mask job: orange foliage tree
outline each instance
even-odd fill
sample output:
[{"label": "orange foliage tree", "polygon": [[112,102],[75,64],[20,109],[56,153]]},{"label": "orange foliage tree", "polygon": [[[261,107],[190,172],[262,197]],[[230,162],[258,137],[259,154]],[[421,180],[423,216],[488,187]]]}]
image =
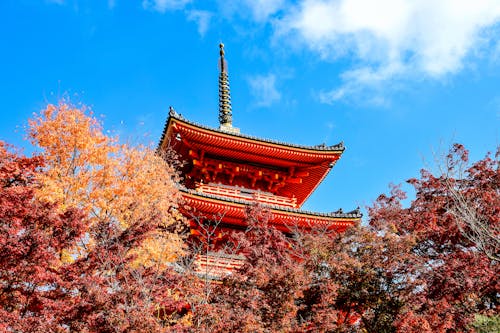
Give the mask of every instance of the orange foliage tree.
[{"label": "orange foliage tree", "polygon": [[[132,250],[142,263],[148,265],[162,265],[175,260],[184,250],[183,242],[177,231],[184,226],[181,215],[177,212],[178,194],[175,184],[177,175],[174,169],[152,150],[142,146],[134,147],[119,143],[117,138],[104,135],[100,122],[86,113],[86,108],[77,108],[65,102],[58,105],[49,105],[29,122],[29,137],[32,143],[41,149],[41,153],[46,165],[43,173],[38,176],[41,186],[36,196],[43,201],[53,203],[57,202],[61,210],[71,207],[76,207],[82,210],[89,216],[89,228],[95,224],[115,224],[125,229],[137,222],[155,216],[156,229],[143,243],[140,248]],[[84,248],[92,244],[91,237]],[[70,253],[74,257],[78,253]]]}]

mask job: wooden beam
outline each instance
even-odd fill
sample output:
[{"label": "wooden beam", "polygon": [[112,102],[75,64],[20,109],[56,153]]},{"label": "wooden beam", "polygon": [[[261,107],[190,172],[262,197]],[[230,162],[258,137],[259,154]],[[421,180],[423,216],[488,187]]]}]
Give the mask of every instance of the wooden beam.
[{"label": "wooden beam", "polygon": [[188,155],[194,159],[199,159],[199,154],[195,151],[193,149],[189,149],[188,154]]},{"label": "wooden beam", "polygon": [[295,173],[295,176],[298,177],[305,177],[309,176],[309,172],[307,171],[299,171]]},{"label": "wooden beam", "polygon": [[302,182],[302,178],[288,178],[285,182],[293,184],[301,184]]}]

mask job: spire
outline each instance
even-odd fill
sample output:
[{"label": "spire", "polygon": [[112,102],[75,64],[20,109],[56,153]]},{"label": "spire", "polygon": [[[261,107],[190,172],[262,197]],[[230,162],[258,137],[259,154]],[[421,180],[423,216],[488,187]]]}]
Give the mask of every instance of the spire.
[{"label": "spire", "polygon": [[232,127],[232,115],[229,82],[227,70],[227,63],[224,57],[225,54],[224,49],[224,44],[220,42],[220,56],[219,65],[220,69],[219,80],[219,117],[220,129],[231,132],[239,132],[239,129]]}]

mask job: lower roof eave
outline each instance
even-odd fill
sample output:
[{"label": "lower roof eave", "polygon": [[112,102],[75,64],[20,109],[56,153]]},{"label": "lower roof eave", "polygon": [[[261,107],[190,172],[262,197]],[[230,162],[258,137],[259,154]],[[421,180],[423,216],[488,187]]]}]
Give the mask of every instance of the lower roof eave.
[{"label": "lower roof eave", "polygon": [[[286,227],[284,231],[290,231],[291,227],[295,226],[307,229],[320,228],[333,229],[342,231],[351,226],[358,224],[361,220],[362,215],[358,209],[354,211],[346,213],[341,212],[325,213],[318,213],[291,208],[272,205],[261,204],[264,208],[269,209],[271,216],[271,223],[275,225],[280,229]],[[218,218],[223,222],[240,226],[245,226],[246,210],[249,205],[255,204],[254,201],[241,200],[200,193],[193,190],[186,189],[182,189],[181,192],[186,204],[184,211],[186,215],[197,218],[197,214],[209,218]]]}]

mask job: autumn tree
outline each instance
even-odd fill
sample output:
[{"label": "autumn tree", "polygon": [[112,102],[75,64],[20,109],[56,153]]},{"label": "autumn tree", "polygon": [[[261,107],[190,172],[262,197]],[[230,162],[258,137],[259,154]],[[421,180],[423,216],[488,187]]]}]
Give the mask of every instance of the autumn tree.
[{"label": "autumn tree", "polygon": [[412,237],[401,237],[390,230],[381,233],[362,226],[355,226],[343,233],[320,234],[310,233],[301,235],[304,248],[307,254],[303,263],[303,268],[309,280],[302,290],[303,296],[298,302],[301,306],[298,315],[298,320],[301,324],[301,331],[318,332],[395,332],[394,322],[400,313],[416,283],[412,276],[409,263],[415,263],[415,259],[408,252],[412,243]]},{"label": "autumn tree", "polygon": [[[402,198],[400,193],[395,193],[389,196],[381,196],[370,210],[370,224],[377,229],[394,228],[399,235],[411,235],[416,239],[409,254],[417,256],[421,263],[418,270],[413,270],[412,277],[422,281],[409,299],[396,323],[400,332],[454,332],[472,330],[471,324],[476,314],[490,315],[498,313],[500,287],[499,283],[500,267],[491,254],[496,244],[485,244],[474,240],[470,235],[472,227],[458,211],[463,208],[457,208],[457,192],[483,225],[498,239],[498,229],[500,213],[500,183],[498,162],[488,157],[475,163],[465,170],[464,178],[451,180],[452,169],[447,174],[435,175],[423,169],[420,179],[412,179],[408,182],[415,187],[416,196],[408,208],[403,208],[400,202]],[[455,145],[448,156],[450,168],[454,168],[459,160],[467,162],[467,152],[461,145]]]},{"label": "autumn tree", "polygon": [[179,330],[188,320],[186,316],[189,305],[184,301],[183,278],[172,269],[171,264],[186,252],[180,231],[184,228],[184,221],[177,209],[179,197],[175,184],[178,176],[169,163],[146,147],[133,147],[119,143],[117,138],[104,135],[100,123],[83,108],[77,108],[64,102],[56,106],[50,105],[31,121],[29,135],[33,144],[40,148],[46,165],[37,176],[40,186],[36,192],[37,198],[43,202],[58,203],[59,209],[63,210],[67,207],[77,207],[85,213],[87,222],[85,236],[74,247],[65,249],[66,259],[74,264],[66,272],[74,272],[78,282],[76,297],[80,300],[65,314],[69,327],[79,330],[84,329],[125,331],[132,329],[159,331],[175,325]]},{"label": "autumn tree", "polygon": [[[381,195],[369,210],[369,225],[354,227],[340,234],[316,230],[304,232],[291,229],[288,236],[275,230],[261,210],[253,211],[248,218],[249,227],[238,243],[248,262],[238,271],[224,279],[214,291],[208,302],[194,318],[200,330],[212,331],[271,332],[463,332],[495,327],[499,306],[499,270],[494,243],[488,244],[471,237],[471,225],[462,220],[456,204],[466,203],[491,236],[498,237],[499,199],[498,162],[488,156],[465,170],[464,177],[450,179],[450,173],[435,176],[424,170],[421,178],[408,181],[416,188],[416,197],[407,208],[401,203],[407,196],[396,186],[389,195]],[[449,156],[449,166],[456,166],[457,160],[466,161],[466,151],[460,146],[455,146]],[[457,192],[463,199],[457,203]]]},{"label": "autumn tree", "polygon": [[36,176],[43,164],[43,159],[39,157],[27,158],[8,151],[4,143],[0,141],[0,332],[49,332],[61,329],[60,310],[69,307],[72,302],[67,291],[72,289],[72,283],[60,274],[66,265],[60,260],[61,251],[75,243],[83,234],[83,213],[76,209],[71,209],[61,212],[56,209],[54,204],[36,200],[34,193],[37,186]]},{"label": "autumn tree", "polygon": [[162,157],[143,147],[133,147],[119,144],[117,140],[103,134],[100,124],[83,110],[62,102],[59,106],[50,105],[31,121],[29,136],[39,150],[39,156],[29,159],[10,153],[1,145],[2,208],[1,215],[2,266],[0,274],[3,289],[0,298],[0,308],[5,319],[0,324],[2,329],[26,332],[43,332],[72,330],[92,332],[165,331],[185,331],[190,324],[190,304],[185,300],[192,294],[198,294],[188,276],[178,274],[171,263],[185,253],[184,242],[178,231],[184,227],[184,221],[177,211],[178,195],[175,185],[177,175]]},{"label": "autumn tree", "polygon": [[442,173],[442,178],[446,184],[447,190],[452,201],[450,212],[454,215],[457,226],[464,237],[475,244],[476,248],[493,260],[500,261],[500,197],[499,193],[500,183],[500,174],[499,170],[500,146],[494,158],[489,155],[484,159],[476,163],[472,166],[468,165],[468,153],[462,145],[455,144],[452,150],[445,158]]},{"label": "autumn tree", "polygon": [[[157,332],[186,331],[190,325],[189,316],[190,304],[184,299],[187,293],[196,293],[187,277],[179,275],[171,269],[163,269],[150,265],[136,265],[135,261],[139,254],[133,251],[155,231],[157,216],[150,216],[146,219],[136,220],[125,229],[118,224],[93,223],[89,228],[89,217],[82,210],[69,207],[63,212],[58,204],[39,200],[34,193],[42,186],[38,183],[39,173],[43,171],[43,159],[39,157],[27,158],[8,152],[4,144],[0,143],[0,330],[20,332],[58,332],[63,331],[108,332],[153,331]],[[93,240],[92,245],[85,249],[85,255],[78,256],[70,261],[63,259],[64,250],[78,244],[84,247],[89,236]]]},{"label": "autumn tree", "polygon": [[270,215],[262,206],[250,207],[247,219],[248,227],[246,231],[239,234],[232,241],[237,244],[236,248],[246,257],[246,263],[237,271],[223,279],[220,284],[215,284],[209,299],[203,306],[199,306],[194,313],[193,323],[198,330],[209,332],[353,332],[357,331],[374,332],[393,332],[397,329],[394,324],[410,294],[415,288],[416,282],[408,272],[410,257],[408,253],[413,243],[412,237],[402,237],[389,230],[382,234],[376,230],[359,226],[342,233],[320,229],[302,230],[296,226],[291,226],[288,233],[279,232],[269,221]]},{"label": "autumn tree", "polygon": [[283,233],[275,229],[269,222],[269,214],[262,206],[249,207],[247,215],[248,229],[244,232],[234,235],[232,240],[240,253],[246,257],[246,261],[241,269],[224,278],[221,283],[216,285],[207,303],[199,306],[194,314],[193,323],[200,332],[264,332],[292,331],[295,324],[294,320],[298,308],[295,302],[302,280],[300,267],[292,256],[293,251],[288,240]]},{"label": "autumn tree", "polygon": [[146,147],[133,147],[119,143],[117,138],[107,136],[102,131],[101,125],[95,118],[88,114],[85,106],[79,109],[66,102],[62,102],[58,105],[50,105],[30,121],[29,139],[38,148],[45,161],[44,172],[39,175],[40,186],[36,196],[45,202],[58,202],[61,209],[68,207],[77,207],[83,210],[89,218],[89,227],[95,224],[116,224],[125,229],[139,221],[148,220],[151,216],[155,217],[156,228],[139,248],[133,249],[138,255],[142,264],[153,265],[161,265],[173,261],[183,253],[183,242],[176,231],[183,227],[183,220],[177,210],[178,192],[175,186],[176,172],[165,160]]},{"label": "autumn tree", "polygon": [[196,293],[188,277],[179,274],[169,267],[163,268],[159,265],[136,265],[137,259],[141,254],[133,251],[147,241],[151,233],[155,232],[157,216],[153,215],[145,219],[136,220],[125,229],[116,224],[96,223],[87,230],[93,241],[85,256],[80,256],[68,266],[65,273],[73,276],[73,291],[75,295],[73,305],[63,312],[62,316],[70,329],[76,331],[105,332],[127,332],[131,331],[154,332],[187,331],[190,324],[190,305],[186,300],[190,293]]}]

